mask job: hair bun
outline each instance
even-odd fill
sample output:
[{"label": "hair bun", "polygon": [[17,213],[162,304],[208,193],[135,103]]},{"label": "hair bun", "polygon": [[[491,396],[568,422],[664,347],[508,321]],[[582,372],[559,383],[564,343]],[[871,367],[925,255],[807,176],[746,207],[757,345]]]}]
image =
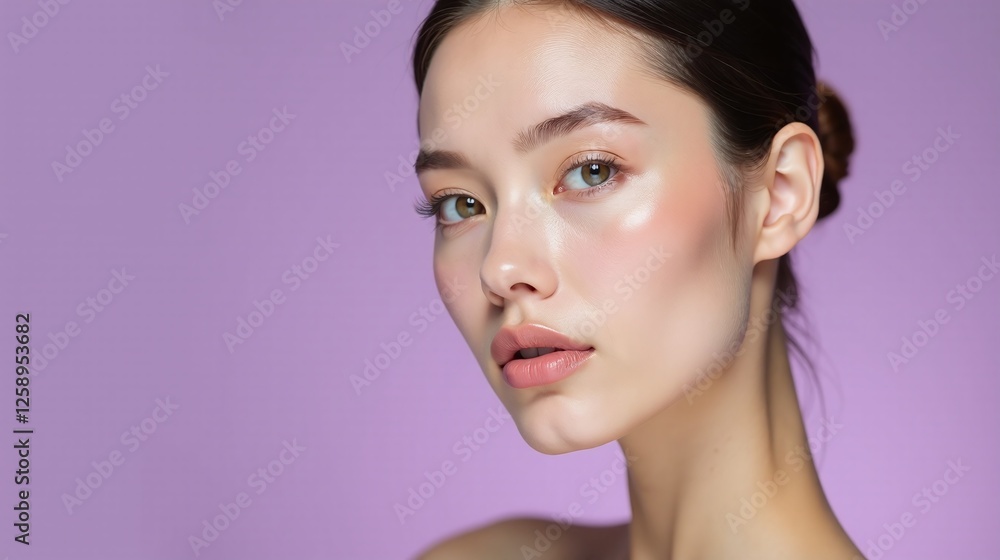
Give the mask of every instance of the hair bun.
[{"label": "hair bun", "polygon": [[847,109],[840,97],[828,84],[818,80],[817,89],[820,104],[817,115],[818,123],[818,135],[823,152],[825,165],[819,200],[819,213],[817,219],[821,219],[835,211],[840,203],[839,182],[849,174],[849,159],[855,148],[855,139]]}]

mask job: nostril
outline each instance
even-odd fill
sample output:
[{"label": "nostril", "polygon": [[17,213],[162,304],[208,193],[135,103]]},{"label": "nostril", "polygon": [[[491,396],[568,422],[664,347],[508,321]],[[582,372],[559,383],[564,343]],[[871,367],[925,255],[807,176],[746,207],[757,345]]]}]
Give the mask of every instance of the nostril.
[{"label": "nostril", "polygon": [[538,290],[529,284],[524,282],[518,282],[511,286],[510,291],[515,292],[519,290],[525,290],[529,292],[535,292]]}]

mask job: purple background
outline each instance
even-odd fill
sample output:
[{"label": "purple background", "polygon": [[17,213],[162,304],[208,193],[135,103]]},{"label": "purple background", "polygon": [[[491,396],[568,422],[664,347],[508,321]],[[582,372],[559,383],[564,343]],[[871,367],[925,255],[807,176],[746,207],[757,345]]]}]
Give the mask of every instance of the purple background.
[{"label": "purple background", "polygon": [[[412,175],[391,189],[385,179],[416,148],[416,99],[410,68],[411,38],[431,2],[410,0],[349,63],[341,51],[387,2],[244,2],[219,18],[211,2],[68,2],[23,45],[9,41],[41,7],[35,0],[0,3],[2,120],[0,227],[0,331],[6,332],[3,430],[14,430],[14,315],[31,312],[32,355],[55,356],[31,376],[31,547],[14,543],[14,435],[1,444],[3,552],[9,559],[194,559],[188,539],[244,491],[252,501],[200,554],[201,558],[404,559],[446,534],[506,515],[557,515],[581,501],[587,522],[621,522],[628,513],[624,478],[592,505],[580,497],[580,486],[612,465],[616,444],[552,458],[529,449],[509,420],[464,462],[453,446],[483,427],[498,403],[447,312],[422,327],[410,318],[423,307],[440,311],[431,271],[432,228],[410,209],[419,189]],[[859,141],[840,211],[818,226],[796,252],[796,266],[821,354],[816,353],[827,411],[812,403],[806,410],[809,434],[817,434],[824,417],[844,425],[819,453],[819,470],[831,501],[852,537],[866,550],[908,511],[917,520],[882,558],[997,558],[1000,461],[997,451],[1000,389],[1000,276],[988,281],[960,311],[947,300],[949,291],[976,275],[981,259],[1000,253],[1000,199],[995,170],[998,142],[997,3],[929,0],[886,40],[877,22],[891,17],[893,2],[797,0],[819,53],[819,75],[840,89],[850,106]],[[940,308],[950,318],[907,364],[895,372],[886,357]],[[908,189],[853,244],[843,229],[898,178]],[[403,331],[414,339],[369,386],[356,393],[349,379]],[[393,509],[448,459],[458,470],[402,524]],[[277,288],[286,299],[231,353],[222,338]],[[180,209],[231,159],[242,171],[186,224]],[[58,178],[52,166],[106,117],[115,126],[73,171]],[[910,501],[958,459],[971,469],[924,513]],[[70,514],[62,500],[116,450],[125,460]],[[251,162],[239,148],[283,107],[295,116]],[[932,146],[941,126],[960,136],[915,182],[902,166]],[[293,291],[282,275],[311,256],[320,236],[340,245]],[[135,450],[121,440],[122,433],[152,417],[159,398],[178,406]],[[128,114],[112,105],[157,66],[167,74]],[[135,278],[98,313],[78,313],[78,306],[100,296],[120,268]],[[280,473],[260,491],[248,478],[269,465]],[[306,449],[285,464],[274,463],[292,440]],[[80,329],[73,338],[58,335],[70,320]]]}]

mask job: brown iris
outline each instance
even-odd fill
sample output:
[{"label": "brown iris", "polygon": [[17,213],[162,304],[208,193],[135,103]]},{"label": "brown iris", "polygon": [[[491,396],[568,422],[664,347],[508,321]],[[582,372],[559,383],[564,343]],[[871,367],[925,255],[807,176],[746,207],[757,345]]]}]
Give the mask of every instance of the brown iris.
[{"label": "brown iris", "polygon": [[473,197],[458,197],[455,202],[455,209],[458,215],[463,219],[473,216],[479,213],[484,209],[481,203]]},{"label": "brown iris", "polygon": [[610,170],[609,166],[599,163],[591,163],[581,167],[583,179],[588,185],[593,186],[599,185],[607,180],[610,174]]}]

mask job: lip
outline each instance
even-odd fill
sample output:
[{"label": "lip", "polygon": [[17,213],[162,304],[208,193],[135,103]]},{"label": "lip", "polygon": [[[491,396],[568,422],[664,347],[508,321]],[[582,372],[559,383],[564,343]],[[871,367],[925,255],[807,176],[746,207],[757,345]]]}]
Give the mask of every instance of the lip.
[{"label": "lip", "polygon": [[[525,388],[553,383],[570,375],[594,353],[593,346],[575,341],[551,328],[536,324],[526,324],[516,327],[502,327],[491,343],[491,354],[495,362],[502,368],[504,377],[508,384],[516,388]],[[533,358],[515,358],[517,352],[524,348],[537,348],[539,347],[553,347],[559,350]]]}]

